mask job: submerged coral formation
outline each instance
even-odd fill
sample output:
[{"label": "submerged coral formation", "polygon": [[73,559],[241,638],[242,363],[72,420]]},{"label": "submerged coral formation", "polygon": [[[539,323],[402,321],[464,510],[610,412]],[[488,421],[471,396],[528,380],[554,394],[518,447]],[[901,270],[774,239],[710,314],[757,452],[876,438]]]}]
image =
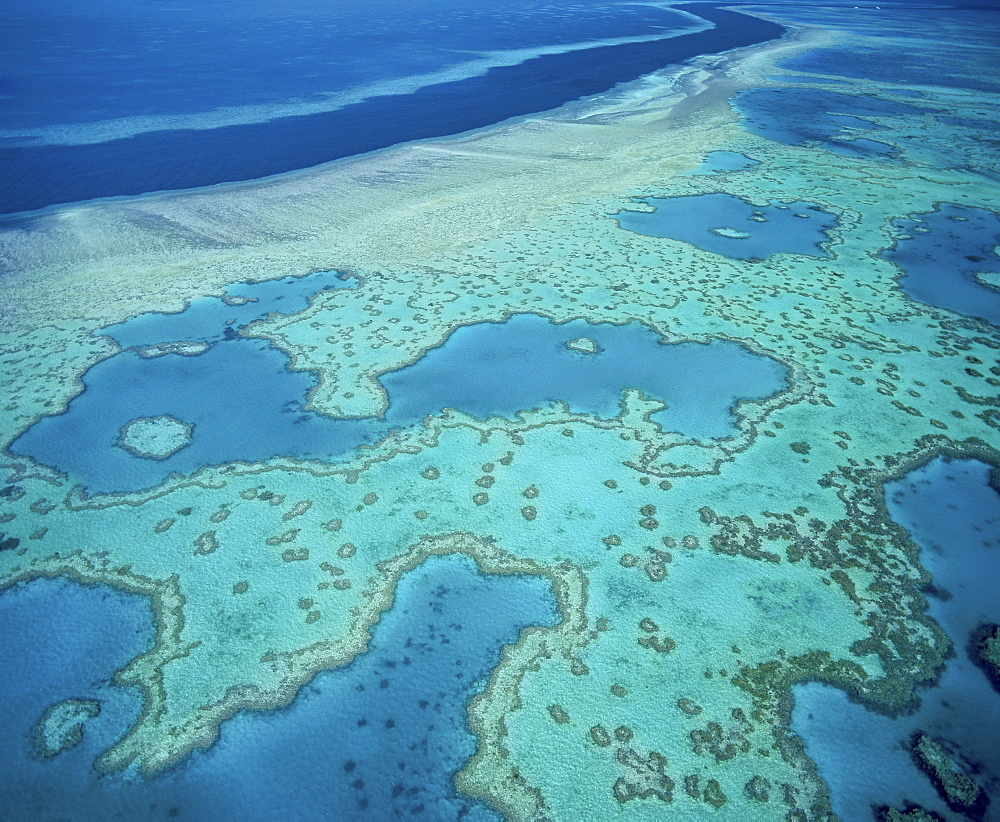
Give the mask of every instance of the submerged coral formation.
[{"label": "submerged coral formation", "polygon": [[968,770],[948,749],[946,744],[925,734],[917,734],[910,745],[916,763],[927,772],[938,791],[952,809],[980,819],[990,801]]},{"label": "submerged coral formation", "polygon": [[911,806],[902,811],[895,808],[888,808],[878,809],[876,813],[876,818],[881,822],[942,822],[942,817],[936,814],[918,806]]},{"label": "submerged coral formation", "polygon": [[82,741],[86,722],[100,714],[100,703],[94,700],[84,699],[68,699],[50,706],[43,714],[36,724],[34,738],[35,748],[39,755],[45,757],[53,757],[76,746]]},{"label": "submerged coral formation", "polygon": [[1000,690],[1000,625],[990,624],[982,624],[974,631],[969,642],[969,653],[971,658],[986,674],[995,689]]},{"label": "submerged coral formation", "polygon": [[121,430],[117,444],[121,448],[138,457],[160,460],[165,460],[190,444],[194,425],[186,424],[168,414],[154,417],[135,419],[124,426]]},{"label": "submerged coral formation", "polygon": [[[66,219],[40,215],[37,232],[9,236],[9,255],[33,275],[15,290],[9,326],[0,337],[6,483],[0,487],[0,589],[56,574],[141,594],[154,604],[157,643],[113,676],[143,692],[143,714],[96,762],[103,774],[134,768],[151,775],[214,743],[236,712],[286,706],[319,671],[346,665],[364,651],[402,576],[433,555],[465,553],[487,574],[534,574],[551,584],[561,621],[521,632],[467,709],[478,750],[455,776],[456,788],[514,819],[706,818],[832,820],[830,792],[789,725],[793,683],[820,680],[889,716],[907,710],[937,676],[954,643],[926,613],[927,576],[911,537],[888,515],[882,487],[943,453],[1000,465],[1000,334],[987,320],[913,298],[900,284],[910,262],[886,251],[900,244],[896,220],[953,206],[997,213],[997,184],[975,170],[990,145],[939,118],[971,116],[998,100],[926,84],[915,114],[897,84],[819,74],[821,115],[800,134],[785,136],[740,117],[754,88],[785,93],[790,82],[773,78],[777,62],[837,42],[836,35],[803,24],[782,41],[678,67],[548,115],[448,140],[412,145],[263,184],[91,204]],[[33,426],[73,405],[87,369],[120,355],[101,330],[147,312],[177,312],[193,299],[242,281],[333,270],[355,274],[353,286],[322,290],[295,312],[266,315],[202,346],[170,340],[140,350],[141,368],[184,368],[216,351],[281,353],[308,386],[296,404],[247,392],[228,414],[243,415],[270,401],[289,428],[391,417],[393,401],[383,384],[463,330],[522,317],[648,329],[657,346],[740,347],[743,366],[766,360],[787,373],[784,387],[726,397],[727,430],[706,434],[662,421],[674,405],[640,385],[616,385],[610,414],[572,405],[573,397],[550,395],[508,415],[433,403],[441,383],[426,379],[427,406],[327,460],[278,450],[257,425],[245,432],[258,457],[205,459],[148,486],[96,490],[11,445]],[[786,244],[765,253],[722,253],[678,238],[625,231],[612,216],[643,214],[643,200],[706,197],[750,210],[747,221],[795,203]],[[129,422],[117,444],[140,457],[166,461],[191,442],[191,426],[166,413]],[[928,736],[913,749],[956,808],[980,808],[980,796]],[[594,364],[606,355],[596,336],[574,333],[538,354]],[[46,752],[75,745],[79,715],[62,706],[43,723]],[[696,400],[728,377],[708,369],[690,386]],[[53,287],[67,272],[92,284],[87,295]],[[151,246],[174,262],[169,279],[143,249]],[[904,14],[894,36],[905,41],[921,28]],[[850,135],[875,129],[886,153]],[[80,251],[90,235],[106,238],[99,251]],[[850,36],[863,45],[879,40],[861,27]],[[717,229],[728,249],[749,241]],[[712,173],[695,173],[712,148]],[[885,818],[920,818],[891,808]]]}]

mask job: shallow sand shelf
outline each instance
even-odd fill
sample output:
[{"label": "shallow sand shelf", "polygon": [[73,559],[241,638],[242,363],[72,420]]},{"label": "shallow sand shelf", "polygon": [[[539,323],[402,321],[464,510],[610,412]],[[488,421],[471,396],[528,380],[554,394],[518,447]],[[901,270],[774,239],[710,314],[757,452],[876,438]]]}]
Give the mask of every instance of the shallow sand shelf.
[{"label": "shallow sand shelf", "polygon": [[[980,29],[999,26],[943,10],[940,41],[928,43],[922,11],[767,7],[790,31],[782,39],[664,69],[599,95],[462,135],[419,142],[255,182],[62,206],[0,227],[10,293],[1,330],[0,603],[51,585],[97,615],[87,593],[112,587],[111,613],[151,603],[154,636],[110,651],[104,677],[134,689],[131,709],[82,692],[25,702],[25,728],[41,722],[56,754],[24,768],[26,784],[85,759],[104,775],[91,797],[105,808],[147,789],[164,806],[253,751],[243,779],[286,749],[304,770],[279,775],[308,812],[467,814],[476,819],[850,819],[873,804],[903,810],[910,799],[951,820],[959,810],[893,745],[911,733],[896,718],[951,687],[954,665],[996,699],[982,668],[964,660],[969,632],[1000,620],[974,605],[978,589],[961,592],[977,625],[953,623],[943,596],[960,585],[898,501],[949,459],[978,473],[958,497],[992,501],[1000,458],[1000,339],[994,313],[1000,198],[993,145],[977,123],[1000,123],[1000,85],[981,77],[994,55]],[[822,724],[850,701],[852,728],[872,730],[892,753],[891,785],[869,764],[863,789],[851,777],[843,734]],[[931,733],[986,796],[997,793],[1000,771],[980,745]],[[941,76],[867,62],[881,44],[899,53],[933,55]],[[364,748],[405,741],[442,766],[420,773],[409,755],[400,767]],[[438,681],[435,666],[401,685],[418,646],[456,676]],[[327,688],[350,706],[350,722],[330,740]],[[221,816],[248,812],[241,792],[199,799]],[[941,288],[932,273],[945,267],[963,288]],[[329,796],[310,787],[332,772],[338,784]],[[993,704],[982,708],[982,726],[1000,726]]]}]

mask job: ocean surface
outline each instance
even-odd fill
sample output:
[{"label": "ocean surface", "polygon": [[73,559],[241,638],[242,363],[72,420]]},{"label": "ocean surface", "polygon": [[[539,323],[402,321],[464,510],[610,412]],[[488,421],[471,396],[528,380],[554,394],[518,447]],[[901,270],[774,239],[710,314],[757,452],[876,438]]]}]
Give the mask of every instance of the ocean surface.
[{"label": "ocean surface", "polygon": [[[832,0],[822,3],[385,0],[0,0],[0,705],[0,822],[127,819],[508,820],[1000,820],[1000,153],[1000,11],[993,0]],[[937,740],[948,759],[932,767],[914,752],[918,733]]]},{"label": "ocean surface", "polygon": [[[654,6],[614,4],[590,0],[571,10],[550,2],[522,2],[454,12],[446,5],[383,4],[372,12],[367,5],[306,3],[277,17],[260,8],[221,11],[150,4],[122,12],[118,6],[64,10],[45,5],[29,17],[20,9],[9,18],[11,48],[0,68],[15,94],[9,122],[0,133],[1,204],[7,213],[41,208],[50,204],[257,179],[399,144],[486,127],[505,119],[543,112],[701,54],[719,52],[771,39],[782,32],[781,26],[705,4],[692,4],[686,13]],[[214,44],[221,35],[235,47],[219,50]],[[30,91],[36,83],[47,91],[41,98]]]}]

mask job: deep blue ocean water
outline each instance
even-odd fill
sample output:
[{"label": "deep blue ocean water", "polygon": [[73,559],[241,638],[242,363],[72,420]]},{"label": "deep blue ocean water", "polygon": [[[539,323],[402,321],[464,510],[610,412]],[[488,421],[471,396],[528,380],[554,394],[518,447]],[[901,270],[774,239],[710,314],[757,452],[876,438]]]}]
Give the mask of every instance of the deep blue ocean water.
[{"label": "deep blue ocean water", "polygon": [[[802,201],[755,206],[734,195],[721,193],[662,198],[647,198],[642,201],[656,208],[653,212],[622,211],[614,217],[622,228],[641,234],[684,241],[704,250],[740,260],[761,260],[778,253],[794,253],[817,257],[825,253],[819,244],[830,239],[825,232],[836,224],[836,218],[814,204]],[[735,158],[723,158],[721,170],[744,168],[754,163],[738,153]],[[720,228],[737,234],[728,236],[719,232]]]},{"label": "deep blue ocean water", "polygon": [[[963,818],[947,812],[926,776],[915,767],[903,744],[919,729],[958,745],[967,759],[981,769],[978,778],[982,787],[995,798],[1000,795],[1000,698],[981,669],[970,661],[966,648],[971,633],[980,623],[1000,623],[1000,600],[996,588],[1000,573],[1000,495],[989,483],[990,467],[977,461],[938,459],[890,484],[885,488],[886,502],[893,520],[904,526],[920,548],[920,562],[931,575],[937,594],[928,595],[929,613],[954,642],[956,657],[950,660],[938,684],[920,693],[921,705],[916,713],[893,720],[870,712],[830,686],[814,683],[796,686],[792,726],[805,740],[807,750],[830,786],[835,810],[842,819],[867,819],[871,802],[903,807],[904,798],[945,814],[948,819]],[[989,819],[997,819],[999,809],[993,806]]]},{"label": "deep blue ocean water", "polygon": [[893,221],[904,236],[884,256],[899,266],[903,273],[899,283],[906,293],[918,301],[982,319],[1000,326],[1000,291],[976,279],[975,272],[1000,272],[1000,257],[995,250],[1000,244],[1000,218],[993,211],[941,203],[936,211]]},{"label": "deep blue ocean water", "polygon": [[[31,4],[8,2],[0,3],[9,35],[0,62],[12,98],[5,113],[5,128],[31,135],[48,126],[63,126],[62,132],[41,131],[40,139],[73,139],[70,127],[146,116],[146,126],[158,125],[157,115],[208,115],[212,110],[308,100],[467,63],[473,54],[504,50],[563,47],[605,39],[664,34],[691,21],[666,9],[640,5],[615,6],[595,0],[574,3],[572,10],[551,0],[527,0],[461,5],[451,2],[325,2],[321,0],[293,0],[280,4],[256,2],[227,4],[181,1],[166,3],[93,0],[72,4],[39,0]],[[86,129],[78,129],[74,139],[87,139]],[[225,48],[220,48],[221,33],[226,33]]]},{"label": "deep blue ocean water", "polygon": [[[213,13],[192,10],[192,4],[141,4],[109,21],[107,5],[97,3],[98,14],[75,13],[48,1],[40,13],[16,6],[6,23],[12,45],[0,66],[11,112],[0,131],[0,214],[22,211],[57,203],[260,178],[414,140],[454,134],[552,108],[704,53],[719,52],[781,36],[782,26],[703,3],[686,5],[701,21],[668,9],[588,0],[572,9],[544,0],[521,0],[455,12],[454,6],[392,3],[346,5],[331,12],[326,4],[299,1],[287,16],[261,15],[212,4]],[[234,45],[220,50],[220,40]]]},{"label": "deep blue ocean water", "polygon": [[[287,370],[288,356],[260,340],[240,338],[218,342],[196,357],[170,354],[148,359],[128,350],[94,365],[83,378],[85,390],[71,401],[65,413],[40,419],[8,449],[64,471],[93,491],[129,491],[157,485],[172,472],[188,474],[203,466],[284,456],[330,460],[349,456],[361,445],[450,407],[481,418],[513,415],[557,400],[568,403],[572,410],[605,418],[617,416],[623,388],[637,388],[670,405],[652,420],[694,439],[734,436],[733,406],[739,399],[763,399],[786,386],[785,366],[728,341],[663,345],[657,332],[636,322],[623,326],[575,321],[558,325],[539,315],[520,314],[502,323],[481,323],[460,327],[439,347],[431,349],[411,365],[379,377],[390,404],[383,418],[335,419],[303,408],[316,379],[308,372]],[[136,419],[167,414],[194,427],[191,444],[164,460],[144,459],[116,446],[122,427]],[[186,320],[185,313],[154,315],[152,332],[141,321],[130,321],[113,332],[138,345],[188,338],[195,331],[212,340],[218,335],[221,300],[195,301],[195,321]],[[581,355],[564,344],[583,335],[597,341],[600,351]],[[176,336],[168,332],[172,318],[177,324]]]},{"label": "deep blue ocean water", "polygon": [[[353,819],[379,821],[399,817],[433,820],[499,820],[493,809],[455,793],[450,778],[475,751],[475,738],[465,725],[468,700],[483,689],[504,645],[517,641],[521,628],[558,624],[557,606],[548,583],[538,577],[483,575],[466,556],[434,557],[401,579],[393,606],[373,629],[369,650],[346,667],[318,674],[288,707],[268,712],[241,712],[224,724],[219,742],[152,780],[116,775],[99,778],[90,766],[94,756],[113,742],[116,734],[97,733],[100,721],[120,735],[137,714],[137,701],[112,705],[107,687],[94,684],[149,642],[149,608],[143,601],[126,603],[123,595],[64,582],[35,582],[0,595],[0,619],[7,630],[0,633],[0,656],[5,674],[0,683],[5,709],[0,716],[5,765],[0,771],[1,819],[113,819],[260,820]],[[86,727],[83,744],[47,762],[31,758],[25,731],[51,701],[90,693],[107,700],[105,711]],[[124,634],[103,630],[115,619]]]}]

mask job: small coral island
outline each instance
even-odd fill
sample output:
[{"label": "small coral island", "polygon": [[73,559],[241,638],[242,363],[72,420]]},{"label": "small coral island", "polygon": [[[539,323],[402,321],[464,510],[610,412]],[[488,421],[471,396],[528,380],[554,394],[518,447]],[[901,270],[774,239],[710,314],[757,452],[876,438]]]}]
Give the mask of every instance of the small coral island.
[{"label": "small coral island", "polygon": [[140,418],[130,422],[122,428],[117,444],[121,448],[136,456],[150,459],[163,460],[170,457],[191,443],[194,425],[184,423],[168,414],[154,417]]},{"label": "small coral island", "polygon": [[599,352],[600,348],[598,344],[594,339],[587,337],[581,337],[565,342],[565,347],[569,350],[584,354],[595,354]]},{"label": "small coral island", "polygon": [[51,758],[78,745],[83,739],[84,723],[100,714],[100,703],[90,699],[68,699],[51,706],[44,712],[35,726],[34,745],[38,754],[45,758]]}]

